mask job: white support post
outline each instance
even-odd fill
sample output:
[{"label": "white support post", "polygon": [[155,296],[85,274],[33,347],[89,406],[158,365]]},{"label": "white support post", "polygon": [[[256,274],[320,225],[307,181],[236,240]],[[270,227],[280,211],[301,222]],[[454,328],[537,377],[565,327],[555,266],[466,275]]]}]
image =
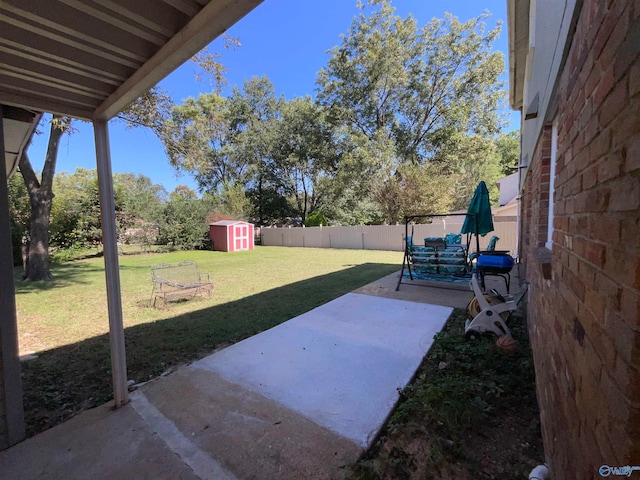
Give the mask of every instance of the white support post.
[{"label": "white support post", "polygon": [[13,273],[13,261],[7,181],[6,175],[4,134],[2,106],[0,104],[0,153],[1,157],[0,180],[0,404],[4,404],[4,408],[0,410],[0,422],[4,423],[5,428],[0,428],[0,451],[24,439],[25,433],[21,372],[19,357],[15,292]]},{"label": "white support post", "polygon": [[120,283],[114,196],[107,120],[97,119],[93,120],[95,140],[99,191],[101,210],[101,218],[103,241],[109,320],[112,375],[115,407],[119,408],[128,402],[126,361],[122,307]]}]

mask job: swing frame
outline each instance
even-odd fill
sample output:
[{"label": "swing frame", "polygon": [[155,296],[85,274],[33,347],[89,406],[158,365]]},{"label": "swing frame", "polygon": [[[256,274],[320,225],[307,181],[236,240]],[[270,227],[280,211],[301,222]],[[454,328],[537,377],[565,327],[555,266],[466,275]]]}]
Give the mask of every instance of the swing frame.
[{"label": "swing frame", "polygon": [[[405,229],[404,240],[404,251],[403,262],[396,290],[398,291],[401,284],[414,285],[420,285],[415,283],[403,282],[404,274],[406,269],[409,275],[409,279],[413,281],[415,275],[418,280],[413,261],[414,253],[412,250],[413,244],[415,219],[461,216],[471,217],[475,224],[475,231],[478,232],[478,219],[476,214],[472,213],[451,213],[449,214],[427,214],[405,215],[404,218]],[[471,242],[471,237],[475,234],[475,240],[476,252],[480,252],[479,239],[478,234],[470,232],[467,235],[467,240],[465,248],[465,267],[471,274],[471,266],[469,262],[469,250]],[[442,275],[443,280],[434,279],[429,281],[442,283],[441,288],[447,288],[446,285],[452,285],[444,279],[449,277],[453,278],[455,275]],[[411,224],[411,235],[409,235],[409,224]],[[460,279],[459,275],[454,277]],[[407,240],[411,238],[411,243]],[[471,279],[469,277],[469,284]]]}]

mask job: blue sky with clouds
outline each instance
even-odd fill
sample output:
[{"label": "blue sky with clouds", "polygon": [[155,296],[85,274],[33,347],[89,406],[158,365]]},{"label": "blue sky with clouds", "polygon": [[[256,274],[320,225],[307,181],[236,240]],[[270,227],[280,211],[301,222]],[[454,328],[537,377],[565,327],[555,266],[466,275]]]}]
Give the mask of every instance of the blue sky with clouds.
[{"label": "blue sky with clouds", "polygon": [[[340,42],[340,33],[346,33],[357,12],[356,0],[267,0],[229,30],[228,34],[239,39],[241,46],[234,50],[223,50],[221,40],[214,41],[210,50],[222,53],[221,61],[227,69],[228,90],[254,76],[266,75],[274,85],[276,93],[290,99],[297,96],[314,95],[316,74],[326,64],[329,57],[327,51]],[[195,189],[195,183],[188,174],[178,175],[171,167],[159,141],[151,132],[141,129],[125,129],[121,122],[111,121],[110,126],[111,151],[113,171],[140,173],[150,177],[153,182],[162,184],[169,192],[182,183]],[[507,62],[506,0],[391,0],[397,14],[404,16],[412,14],[421,26],[435,17],[442,17],[446,11],[464,20],[477,16],[486,10],[492,14],[487,28],[493,28],[498,20],[503,23],[502,33],[494,46],[503,53]],[[58,158],[57,171],[73,172],[76,167],[94,169],[96,165],[92,125],[88,123],[75,122],[77,132],[62,139]],[[206,82],[196,82],[194,75],[195,67],[188,62],[161,82],[161,86],[170,92],[176,101],[210,91],[212,87]],[[46,146],[48,130],[45,126],[28,151],[35,169],[41,168]],[[512,128],[517,128],[516,115],[511,114]],[[503,76],[506,90],[508,80],[506,70]]]}]

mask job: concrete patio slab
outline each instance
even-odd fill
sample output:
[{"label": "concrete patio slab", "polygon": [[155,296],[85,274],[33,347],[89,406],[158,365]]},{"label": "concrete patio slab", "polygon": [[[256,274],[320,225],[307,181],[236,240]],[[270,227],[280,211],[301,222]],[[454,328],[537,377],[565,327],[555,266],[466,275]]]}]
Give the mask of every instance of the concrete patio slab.
[{"label": "concrete patio slab", "polygon": [[240,342],[195,363],[193,367],[217,373],[227,380],[275,401],[297,412],[316,423],[349,439],[365,449],[379,430],[398,399],[398,389],[407,385],[432,343],[434,335],[441,330],[452,311],[452,308],[350,293],[260,334]]},{"label": "concrete patio slab", "polygon": [[[200,478],[207,479],[284,479],[343,478],[346,473],[345,467],[357,461],[362,450],[351,441],[320,426],[278,403],[228,381],[216,374],[198,368],[187,367],[132,394],[131,405],[177,455],[187,463]],[[212,470],[214,466],[218,467],[217,473]]]},{"label": "concrete patio slab", "polygon": [[394,299],[425,303],[450,307],[464,309],[474,296],[470,286],[420,280],[412,280],[404,279],[398,290],[396,288],[398,284],[399,272],[396,272],[364,286],[354,291],[356,293],[378,296]]},{"label": "concrete patio slab", "polygon": [[92,479],[119,480],[132,478],[197,480],[199,478],[188,465],[184,463],[139,415],[129,405],[114,411],[108,404],[87,411],[61,424],[0,453],[0,478],[10,480],[27,480]]},{"label": "concrete patio slab", "polygon": [[[400,300],[404,300],[452,307],[461,309],[465,309],[474,296],[470,285],[420,280],[410,280],[405,278],[396,292],[400,272],[396,272],[355,290],[354,293],[359,293]],[[489,275],[486,279],[486,290],[495,289],[503,295],[507,294],[504,282],[501,278]],[[520,288],[518,270],[515,266],[511,273],[511,294],[517,292]]]}]

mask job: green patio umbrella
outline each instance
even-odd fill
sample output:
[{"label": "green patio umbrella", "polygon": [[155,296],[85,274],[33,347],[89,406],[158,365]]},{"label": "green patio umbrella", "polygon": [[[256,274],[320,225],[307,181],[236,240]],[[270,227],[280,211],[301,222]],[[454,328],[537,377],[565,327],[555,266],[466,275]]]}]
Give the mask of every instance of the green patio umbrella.
[{"label": "green patio umbrella", "polygon": [[467,212],[474,215],[467,215],[462,227],[461,233],[466,234],[470,233],[472,234],[485,236],[488,233],[494,230],[488,189],[484,181],[481,181],[477,187],[471,200]]}]

